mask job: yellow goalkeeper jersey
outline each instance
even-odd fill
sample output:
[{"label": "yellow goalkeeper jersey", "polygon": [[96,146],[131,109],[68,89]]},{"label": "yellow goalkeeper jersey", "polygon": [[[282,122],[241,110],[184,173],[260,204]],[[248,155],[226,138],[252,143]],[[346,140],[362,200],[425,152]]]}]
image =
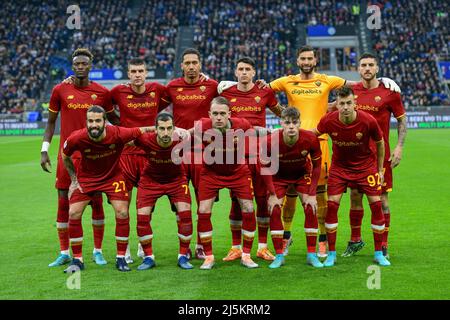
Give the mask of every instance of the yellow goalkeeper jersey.
[{"label": "yellow goalkeeper jersey", "polygon": [[312,79],[308,80],[302,80],[300,75],[292,75],[279,78],[270,83],[270,87],[276,92],[285,92],[288,99],[288,105],[296,108],[300,111],[301,127],[303,129],[310,130],[316,127],[322,117],[326,114],[328,106],[328,96],[331,91],[344,85],[346,80],[336,76],[331,76],[324,74],[315,73]]}]

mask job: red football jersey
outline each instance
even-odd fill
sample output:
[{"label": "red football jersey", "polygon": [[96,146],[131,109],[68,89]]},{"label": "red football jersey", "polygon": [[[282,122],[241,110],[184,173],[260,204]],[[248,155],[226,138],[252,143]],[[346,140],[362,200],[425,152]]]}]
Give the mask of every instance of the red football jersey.
[{"label": "red football jersey", "polygon": [[[277,178],[285,180],[298,180],[306,174],[310,174],[312,169],[311,160],[316,160],[320,158],[322,154],[318,138],[311,131],[300,129],[299,132],[299,138],[293,146],[288,146],[283,139],[283,130],[278,130],[267,137],[267,145],[264,141],[260,142],[263,144],[263,149],[267,149],[267,156],[272,157],[278,157],[279,164],[279,168],[275,175]],[[272,151],[272,147],[276,147],[274,151],[279,151],[273,155]],[[272,146],[272,140],[277,141],[276,145]]]},{"label": "red football jersey", "polygon": [[376,142],[381,141],[383,134],[376,120],[370,115],[362,111],[357,111],[356,119],[351,124],[347,125],[343,123],[339,120],[339,112],[335,111],[325,115],[320,121],[317,127],[317,131],[321,134],[326,133],[331,137],[333,145],[333,150],[331,166],[355,172],[364,171],[370,169],[377,168],[377,161],[376,154],[371,150],[370,145],[371,139]]},{"label": "red football jersey", "polygon": [[[230,118],[231,126],[224,134],[214,135],[218,130],[212,129],[212,121],[208,118],[203,118],[196,123],[196,131],[202,132],[203,156],[203,166],[207,169],[213,171],[215,174],[228,176],[232,175],[242,168],[246,166],[245,161],[245,147],[245,136],[246,131],[252,129],[251,125],[246,119],[234,118]],[[211,143],[214,141],[216,148],[212,149]],[[215,163],[214,158],[220,161],[222,163]],[[220,152],[222,154],[216,156],[216,152]],[[220,139],[217,141],[213,140],[215,139]],[[233,139],[232,142],[228,140]],[[212,155],[213,159],[210,158]]]},{"label": "red football jersey", "polygon": [[[86,127],[86,115],[87,109],[93,105],[98,105],[103,107],[106,112],[112,112],[113,108],[111,103],[111,99],[109,90],[103,86],[95,82],[91,81],[88,86],[82,87],[78,87],[73,84],[60,83],[53,88],[48,109],[50,112],[61,113],[61,123],[60,146],[59,151],[62,149],[63,144],[72,132]],[[74,157],[80,157],[80,153],[75,153]],[[58,151],[58,157],[60,155]]]},{"label": "red football jersey", "polygon": [[[135,145],[143,149],[147,154],[148,162],[144,170],[144,172],[139,183],[143,185],[148,184],[155,181],[161,184],[169,183],[185,175],[182,164],[176,164],[173,162],[172,153],[173,149],[180,145],[181,141],[173,141],[169,147],[164,148],[159,145],[157,141],[157,133],[148,133],[141,136],[134,141]],[[182,157],[182,152],[176,154]]]},{"label": "red football jersey", "polygon": [[[355,94],[356,102],[356,109],[364,111],[372,115],[377,121],[382,131],[386,149],[385,156],[386,161],[390,157],[389,138],[390,118],[392,113],[396,119],[403,117],[406,113],[399,93],[389,90],[381,83],[377,88],[367,89],[364,87],[362,83],[359,83],[352,87]],[[374,143],[371,147],[375,148]]]},{"label": "red football jersey", "polygon": [[221,96],[227,98],[230,104],[231,117],[244,118],[248,120],[252,126],[257,126],[266,127],[266,108],[272,108],[276,106],[278,102],[272,89],[268,88],[260,89],[256,85],[249,91],[245,92],[238,90],[237,85],[235,85],[230,88],[222,92]]},{"label": "red football jersey", "polygon": [[[131,128],[132,127],[138,127],[151,126],[155,125],[155,120],[158,113],[166,107],[167,107],[169,98],[166,94],[166,88],[161,84],[154,82],[145,83],[145,92],[141,94],[134,92],[130,84],[121,84],[114,87],[111,91],[111,96],[113,105],[117,105],[120,112],[120,126]],[[123,153],[126,154],[142,154],[146,153],[142,149],[131,146],[125,146]]]},{"label": "red football jersey", "polygon": [[173,106],[173,113],[175,124],[175,126],[186,129],[190,129],[194,126],[194,122],[204,117],[208,117],[208,113],[212,99],[217,96],[217,89],[218,83],[215,81],[210,79],[206,81],[199,81],[193,84],[189,84],[182,78],[177,78],[168,83],[167,88],[167,93]]},{"label": "red football jersey", "polygon": [[100,186],[114,178],[121,173],[118,160],[125,144],[141,135],[141,130],[138,128],[129,128],[107,125],[105,128],[106,132],[106,136],[101,142],[96,142],[90,139],[86,128],[78,130],[72,133],[64,143],[62,152],[67,156],[71,156],[76,151],[80,152],[82,156],[77,173],[77,179],[84,193],[96,191],[96,187]]}]

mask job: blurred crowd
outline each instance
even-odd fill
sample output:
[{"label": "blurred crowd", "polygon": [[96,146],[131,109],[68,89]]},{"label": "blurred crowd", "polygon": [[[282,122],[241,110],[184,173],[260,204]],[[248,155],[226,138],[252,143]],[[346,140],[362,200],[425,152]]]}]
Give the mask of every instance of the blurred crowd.
[{"label": "blurred crowd", "polygon": [[60,32],[66,20],[58,14],[57,6],[38,2],[25,2],[18,4],[14,2],[8,1],[2,4],[2,18],[0,22],[0,113],[21,113],[26,108],[32,108],[47,80],[50,68],[50,56],[65,45],[65,38],[61,36]]},{"label": "blurred crowd", "polygon": [[[68,0],[57,0],[49,2],[19,0],[15,2],[8,1],[3,4],[0,26],[0,113],[19,113],[34,108],[50,79],[63,77],[65,72],[52,66],[51,57],[56,56],[69,60],[70,54],[77,47],[87,47],[94,53],[94,68],[125,68],[128,58],[142,57],[150,68],[164,68],[168,78],[174,77],[175,61],[179,26],[188,25],[194,29],[194,45],[203,55],[204,72],[215,80],[234,79],[234,62],[240,57],[246,55],[253,57],[257,63],[257,77],[269,81],[283,75],[297,73],[295,48],[300,25],[327,25],[356,27],[360,6],[355,7],[355,1],[323,0],[254,0],[232,1],[208,0],[160,0],[141,2],[133,0],[105,1],[82,0],[78,2],[81,9],[81,30],[70,30],[66,27]],[[383,75],[395,79],[402,88],[406,106],[449,104],[444,85],[437,75],[436,57],[441,54],[449,56],[449,1],[436,1],[379,0],[370,2],[380,6],[382,13],[382,29],[372,33],[374,49],[379,55]],[[338,53],[340,70],[355,70],[357,58],[354,48],[342,53]],[[326,62],[326,56],[321,58]]]},{"label": "blurred crowd", "polygon": [[381,62],[381,70],[384,76],[394,79],[401,85],[405,107],[424,105],[450,105],[449,97],[445,93],[445,85],[439,79],[436,58],[441,55],[448,56],[450,42],[449,21],[450,3],[446,1],[430,1],[386,0],[384,1],[374,1],[373,4],[379,5],[381,9],[381,20],[382,26],[381,30],[373,32],[375,51],[379,54]]}]

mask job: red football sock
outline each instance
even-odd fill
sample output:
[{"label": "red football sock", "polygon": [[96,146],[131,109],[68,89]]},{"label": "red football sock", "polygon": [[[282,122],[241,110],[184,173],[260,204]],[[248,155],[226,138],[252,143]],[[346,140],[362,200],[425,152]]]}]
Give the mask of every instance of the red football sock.
[{"label": "red football sock", "polygon": [[211,213],[198,213],[198,218],[197,231],[199,239],[199,243],[204,246],[203,247],[206,256],[211,255],[212,255],[212,232]]},{"label": "red football sock", "polygon": [[101,194],[98,196],[93,197],[91,204],[92,210],[92,223],[94,239],[94,249],[101,249],[104,236],[104,212],[102,203],[103,201]]},{"label": "red football sock", "polygon": [[192,236],[193,227],[192,226],[192,221],[191,212],[192,211],[188,210],[186,211],[182,211],[178,213],[178,221],[177,219],[178,231],[179,243],[180,247],[179,250],[179,254],[183,255],[187,254]]},{"label": "red football sock", "polygon": [[82,249],[83,235],[83,231],[81,219],[69,219],[69,227],[68,232],[70,237],[70,241],[73,255],[74,258],[82,258]]},{"label": "red football sock", "polygon": [[66,197],[58,195],[58,200],[57,221],[57,229],[60,246],[60,251],[69,251],[69,229],[68,231],[69,225],[69,199]]},{"label": "red football sock", "polygon": [[336,251],[335,247],[337,234],[338,218],[338,214],[339,204],[333,201],[327,200],[328,205],[327,214],[325,221],[325,225],[327,232],[327,236],[329,251]]},{"label": "red football sock", "polygon": [[129,217],[122,219],[116,217],[116,234],[117,256],[125,256],[128,243],[129,234],[130,228],[129,221]]},{"label": "red football sock", "polygon": [[137,233],[139,240],[140,243],[144,252],[145,256],[150,256],[153,254],[152,249],[152,241],[153,235],[151,225],[150,223],[151,219],[151,214],[149,215],[138,214],[137,217]]},{"label": "red football sock", "polygon": [[350,209],[350,216],[351,236],[351,241],[356,242],[360,241],[361,239],[361,228],[364,211],[363,209]]},{"label": "red football sock", "polygon": [[384,212],[385,225],[385,229],[383,235],[383,245],[386,246],[388,245],[388,236],[390,224],[390,211],[386,211],[388,212]]},{"label": "red football sock", "polygon": [[317,215],[314,215],[312,208],[309,204],[304,210],[305,212],[305,216],[304,229],[306,234],[306,238],[307,252],[310,253],[315,253],[317,240],[318,226],[318,224]]},{"label": "red football sock", "polygon": [[252,247],[254,238],[254,234],[256,229],[256,220],[254,211],[250,211],[252,212],[244,212],[242,213],[243,219],[242,231],[243,237],[243,253],[250,254]]},{"label": "red football sock", "polygon": [[256,214],[257,218],[258,232],[258,243],[267,243],[267,235],[270,223],[270,216],[268,210],[267,202],[267,198],[265,197],[256,197],[257,210]]},{"label": "red football sock", "polygon": [[371,213],[372,213],[371,223],[373,232],[374,240],[375,251],[380,251],[382,250],[382,246],[383,236],[385,226],[384,221],[384,216],[382,210],[382,206],[381,201],[377,201],[375,202],[370,204]]},{"label": "red football sock", "polygon": [[284,232],[283,225],[281,217],[281,210],[280,206],[275,206],[272,211],[272,213],[270,216],[270,225],[271,235],[276,254],[282,254],[283,252],[283,234]]},{"label": "red football sock", "polygon": [[238,201],[234,199],[233,198],[229,217],[230,221],[230,227],[232,235],[232,245],[234,246],[241,245],[242,239],[242,215],[240,206]]}]

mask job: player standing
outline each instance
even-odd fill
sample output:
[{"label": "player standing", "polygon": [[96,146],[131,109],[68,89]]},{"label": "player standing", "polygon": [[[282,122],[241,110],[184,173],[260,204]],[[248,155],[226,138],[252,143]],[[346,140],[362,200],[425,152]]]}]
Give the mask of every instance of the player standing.
[{"label": "player standing", "polygon": [[[300,74],[282,77],[271,82],[270,87],[276,92],[284,92],[288,99],[288,105],[299,109],[301,116],[301,128],[307,130],[311,130],[315,128],[322,117],[327,113],[328,107],[328,97],[330,92],[345,85],[353,86],[358,83],[353,81],[349,81],[339,77],[316,73],[315,69],[317,62],[317,58],[315,50],[309,46],[304,46],[299,49],[297,57],[297,64],[300,70]],[[318,138],[321,144],[322,156],[322,169],[317,190],[318,211],[319,233],[320,231],[318,257],[326,257],[326,230],[324,225],[327,208],[327,197],[326,188],[329,166],[330,168],[330,157],[328,147],[328,135],[323,135]],[[293,216],[295,212],[297,193],[293,189],[287,191],[287,196],[283,207],[284,237],[285,254],[288,254],[288,248],[292,241],[290,232]],[[386,78],[382,78],[383,83],[395,90],[400,91],[397,85],[391,80]]]},{"label": "player standing", "polygon": [[[102,107],[94,105],[87,110],[86,119],[86,128],[74,131],[64,143],[61,153],[62,159],[71,179],[71,183],[69,191],[69,234],[73,257],[71,266],[76,266],[81,270],[85,269],[82,254],[83,231],[81,218],[84,210],[93,197],[104,191],[114,209],[116,218],[116,239],[117,249],[116,268],[120,271],[131,271],[125,259],[125,252],[127,247],[129,234],[129,217],[128,212],[129,196],[119,163],[119,158],[125,144],[138,137],[143,133],[149,131],[150,127],[134,128],[128,128],[106,125],[106,113]],[[80,164],[77,170],[70,156],[76,152],[81,154]],[[70,266],[65,272],[71,271]]]},{"label": "player standing", "polygon": [[[198,50],[191,48],[187,48],[183,53],[181,67],[184,76],[170,81],[167,85],[167,91],[168,97],[172,105],[172,110],[176,128],[190,129],[194,126],[194,122],[202,118],[209,117],[208,114],[212,99],[217,96],[217,89],[218,83],[211,79],[201,80],[201,56]],[[184,164],[188,180],[191,181],[194,188],[197,204],[198,202],[198,176],[202,166],[200,163],[194,164],[194,152],[192,152],[191,160],[191,164]],[[195,256],[200,259],[204,259],[205,254],[197,236],[197,243],[195,252]]]},{"label": "player standing", "polygon": [[146,270],[155,266],[152,244],[153,232],[151,227],[151,223],[152,212],[157,200],[162,196],[167,195],[171,203],[175,205],[177,212],[177,216],[178,234],[180,246],[178,258],[178,265],[183,269],[193,269],[187,256],[192,234],[191,199],[187,179],[181,162],[174,163],[175,148],[179,147],[180,142],[172,139],[175,129],[172,115],[167,113],[160,113],[156,119],[156,133],[151,133],[143,135],[134,141],[134,144],[146,151],[148,161],[140,180],[139,181],[137,200],[138,214],[137,219],[138,223],[137,228],[139,240],[143,248],[145,256],[143,262],[138,268],[138,270]]},{"label": "player standing", "polygon": [[[382,241],[385,226],[380,197],[383,180],[384,147],[383,134],[375,119],[363,111],[355,111],[355,100],[352,88],[344,87],[337,91],[337,111],[332,112],[323,117],[314,131],[317,137],[325,133],[330,135],[333,143],[333,156],[328,181],[328,210],[325,223],[329,248],[328,256],[323,264],[327,267],[333,266],[336,261],[336,251],[335,247],[338,222],[338,208],[343,194],[350,184],[367,195],[372,214],[371,226],[373,231],[375,250],[374,261],[383,266],[387,266],[391,263],[382,255]],[[370,145],[375,140],[377,152],[373,153]]]},{"label": "player standing", "polygon": [[[230,104],[231,117],[242,118],[248,120],[253,127],[266,128],[266,108],[269,108],[277,117],[281,115],[282,106],[278,102],[273,91],[269,88],[259,88],[253,81],[256,74],[256,65],[254,60],[248,56],[240,59],[236,62],[235,75],[238,81],[237,84],[222,92],[221,96],[227,98]],[[267,247],[267,234],[270,222],[270,216],[267,204],[267,190],[262,178],[258,172],[257,164],[250,160],[248,164],[251,173],[253,189],[257,206],[258,246],[257,257],[270,261],[276,259]],[[240,210],[240,206],[235,197],[232,197],[232,204],[230,212],[230,227],[232,234],[232,246],[227,255],[223,260],[226,261],[232,261],[241,257],[242,253],[241,244],[241,239],[242,215]],[[258,141],[256,137],[249,137],[251,144],[257,145]],[[258,156],[255,154],[248,154],[249,158]]]},{"label": "player standing", "polygon": [[[359,59],[359,71],[362,82],[353,86],[356,102],[356,109],[364,111],[372,115],[377,121],[382,131],[385,144],[385,156],[383,169],[384,181],[382,188],[381,198],[382,206],[385,222],[385,231],[383,235],[383,241],[382,250],[384,255],[389,258],[387,251],[388,243],[388,235],[390,223],[390,211],[388,197],[393,187],[393,178],[392,169],[396,167],[400,163],[407,130],[407,126],[406,113],[399,93],[388,90],[376,77],[379,70],[378,61],[377,57],[370,53],[364,53]],[[356,189],[352,189],[351,196],[350,222],[351,228],[351,238],[345,251],[341,256],[350,256],[360,250],[365,244],[361,238],[361,229],[362,219],[364,214],[362,202],[362,194]],[[397,144],[392,154],[390,153],[389,138],[389,131],[391,114],[397,119],[397,129],[398,133]]]},{"label": "player standing", "polygon": [[[318,226],[316,213],[317,209],[316,189],[320,174],[321,160],[321,153],[319,141],[315,135],[311,132],[306,130],[300,129],[300,113],[295,107],[288,107],[282,111],[281,118],[282,130],[278,130],[267,137],[267,143],[262,142],[262,155],[267,156],[269,160],[277,156],[278,164],[278,171],[274,174],[272,178],[276,195],[280,201],[284,199],[288,187],[295,189],[303,205],[305,215],[304,230],[306,234],[307,254],[307,263],[318,268],[323,267],[316,254],[316,246]],[[277,268],[284,264],[283,245],[282,240],[283,230],[283,226],[281,222],[281,211],[279,207],[274,208],[270,217],[271,233],[274,246],[276,250],[276,258],[269,267],[272,268]],[[273,144],[278,148],[278,153],[274,154],[270,152]],[[268,162],[262,159],[261,162],[267,166]]]},{"label": "player standing", "polygon": [[[107,113],[109,121],[117,124],[117,118],[112,107],[109,90],[95,82],[89,80],[88,76],[92,66],[93,55],[88,49],[78,48],[72,55],[72,69],[76,75],[73,84],[67,83],[61,83],[53,88],[49,106],[49,119],[45,130],[41,152],[41,166],[44,171],[50,172],[50,160],[48,154],[48,150],[55,130],[58,114],[61,113],[61,133],[55,186],[58,191],[58,209],[56,222],[61,251],[56,260],[48,265],[51,267],[65,264],[70,261],[68,224],[69,220],[69,207],[68,190],[71,182],[68,174],[63,164],[60,152],[63,143],[72,132],[85,127],[86,111],[93,104],[103,106]],[[92,209],[92,222],[94,234],[94,249],[93,253],[96,263],[102,265],[107,263],[102,254],[102,245],[104,230],[104,215],[101,195],[93,198],[91,203]],[[81,156],[78,152],[72,156],[76,168]]]},{"label": "player standing", "polygon": [[[147,75],[145,60],[138,58],[128,61],[128,76],[130,80],[130,84],[121,84],[114,87],[111,91],[112,104],[117,106],[120,113],[120,126],[127,127],[140,127],[154,125],[157,114],[169,104],[167,100],[165,87],[159,83],[153,82],[145,82]],[[133,187],[137,187],[145,166],[147,162],[148,154],[143,150],[134,146],[126,145],[120,158],[120,163],[131,199],[131,195]],[[131,255],[128,247],[126,258],[128,263],[132,263]],[[140,245],[138,251],[138,257],[142,253]]]}]

